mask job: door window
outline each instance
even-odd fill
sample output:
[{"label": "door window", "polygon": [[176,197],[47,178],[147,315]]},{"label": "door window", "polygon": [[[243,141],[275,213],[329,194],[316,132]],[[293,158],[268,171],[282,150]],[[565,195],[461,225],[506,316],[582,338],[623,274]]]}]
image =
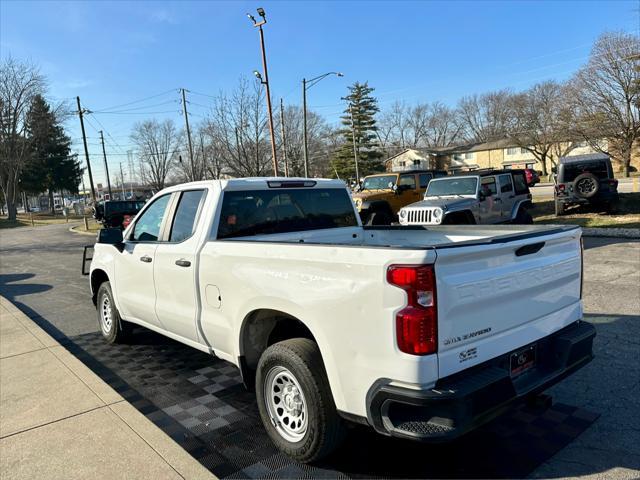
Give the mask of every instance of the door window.
[{"label": "door window", "polygon": [[414,189],[416,188],[416,184],[415,175],[411,174],[412,175],[401,175],[398,184],[398,186],[405,186],[410,187],[407,189]]},{"label": "door window", "polygon": [[503,193],[509,193],[513,192],[513,186],[510,173],[506,175],[502,175],[498,176],[499,183],[500,187],[500,192]]},{"label": "door window", "polygon": [[430,173],[421,173],[423,174],[419,174],[420,188],[427,188],[429,182],[433,177],[434,176]]},{"label": "door window", "polygon": [[175,214],[170,234],[169,241],[174,242],[180,242],[190,237],[193,233],[196,223],[197,216],[204,190],[191,190],[182,192]]},{"label": "door window", "polygon": [[134,230],[130,238],[133,241],[157,241],[160,234],[160,230],[164,216],[171,194],[165,194],[154,201],[144,212],[135,223]]},{"label": "door window", "polygon": [[481,180],[481,188],[483,192],[486,196],[495,195],[497,194],[497,189],[496,184],[495,177],[483,177]]}]

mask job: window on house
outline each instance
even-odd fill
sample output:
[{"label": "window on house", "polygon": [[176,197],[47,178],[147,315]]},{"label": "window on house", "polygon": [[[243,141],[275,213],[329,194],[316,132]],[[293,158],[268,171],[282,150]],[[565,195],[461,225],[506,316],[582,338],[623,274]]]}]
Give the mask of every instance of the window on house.
[{"label": "window on house", "polygon": [[421,165],[421,160],[414,160],[413,163],[413,165],[417,165],[417,166]]},{"label": "window on house", "polygon": [[470,160],[468,159],[473,159],[474,155],[472,152],[470,153],[466,153],[465,155],[465,159]]},{"label": "window on house", "polygon": [[588,146],[588,142],[586,141],[579,141],[581,142],[574,142],[575,148],[583,148]]},{"label": "window on house", "polygon": [[454,154],[453,157],[454,160],[457,161],[462,161],[464,159],[462,154]]},{"label": "window on house", "polygon": [[511,148],[507,148],[507,155],[513,155],[517,154],[517,148],[513,147],[509,147]]},{"label": "window on house", "polygon": [[404,167],[406,164],[406,162],[404,161],[400,161],[399,164],[399,166]]},{"label": "window on house", "polygon": [[522,154],[526,154],[528,153],[527,149],[521,147],[520,149],[520,153]]}]

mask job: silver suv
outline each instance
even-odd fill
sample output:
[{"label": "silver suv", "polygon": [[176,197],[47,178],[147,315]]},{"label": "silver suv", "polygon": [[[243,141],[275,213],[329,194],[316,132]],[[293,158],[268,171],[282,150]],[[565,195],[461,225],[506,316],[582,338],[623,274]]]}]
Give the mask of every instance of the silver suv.
[{"label": "silver suv", "polygon": [[477,224],[489,224],[506,223],[531,224],[533,220],[527,209],[532,208],[531,197],[527,184],[524,170],[481,170],[432,180],[429,184],[423,200],[409,205],[399,211],[399,220],[401,225]]}]

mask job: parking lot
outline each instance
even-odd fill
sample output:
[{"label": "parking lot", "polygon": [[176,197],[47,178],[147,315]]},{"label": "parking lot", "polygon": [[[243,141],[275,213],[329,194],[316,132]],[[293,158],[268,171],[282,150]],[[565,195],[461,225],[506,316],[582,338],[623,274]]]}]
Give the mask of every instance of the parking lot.
[{"label": "parking lot", "polygon": [[[308,467],[296,464],[274,449],[258,422],[253,394],[243,390],[234,367],[147,331],[138,331],[132,344],[109,348],[101,341],[85,277],[80,274],[82,245],[92,243],[93,238],[69,233],[66,224],[32,228],[27,227],[0,231],[0,292],[63,344],[216,475],[220,477],[294,477],[303,475],[365,477],[518,477],[527,476],[553,478],[588,475],[612,478],[637,478],[640,474],[640,259],[640,242],[603,239],[585,239],[585,318],[596,325],[595,361],[553,389],[554,407],[546,411],[522,408],[511,413],[450,446],[430,446],[389,439],[361,430],[352,431],[341,451],[321,464]],[[389,462],[389,451],[398,462]]]}]

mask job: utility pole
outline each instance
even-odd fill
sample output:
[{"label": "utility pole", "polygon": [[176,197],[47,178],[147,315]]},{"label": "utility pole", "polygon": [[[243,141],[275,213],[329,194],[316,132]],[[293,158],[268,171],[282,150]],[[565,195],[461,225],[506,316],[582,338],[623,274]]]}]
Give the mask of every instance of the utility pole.
[{"label": "utility pole", "polygon": [[131,150],[128,150],[127,153],[128,157],[128,161],[130,180],[130,193],[132,200],[133,198],[133,188],[134,176],[133,159],[132,155]]},{"label": "utility pole", "polygon": [[266,88],[266,97],[269,120],[269,127],[271,139],[272,155],[274,176],[278,176],[278,167],[276,145],[272,109],[268,75],[266,53],[264,39],[264,35],[262,26],[267,23],[264,9],[258,7],[257,12],[262,17],[262,21],[257,22],[255,18],[249,14],[246,15],[252,20],[254,27],[259,28],[263,67],[264,79],[261,76],[257,71],[253,72],[256,76]]},{"label": "utility pole", "polygon": [[93,180],[91,167],[88,150],[86,136],[83,119],[83,113],[85,113],[81,107],[80,99],[77,95],[78,116],[79,115],[80,122],[86,161],[87,165],[90,184],[91,190],[92,199],[95,204],[96,200],[96,196]]},{"label": "utility pole", "polygon": [[289,177],[289,172],[287,158],[287,152],[286,135],[285,131],[284,112],[283,100],[281,97],[280,102],[280,113],[281,127],[281,131],[283,146],[283,151],[284,173],[285,177]]},{"label": "utility pole", "polygon": [[109,173],[107,160],[104,141],[103,131],[101,129],[100,133],[99,131],[101,140],[103,153],[104,163],[106,173],[108,189],[110,200],[112,200],[112,193]]},{"label": "utility pole", "polygon": [[182,103],[187,135],[190,162],[191,180],[195,180],[194,163],[192,142],[187,109],[186,104],[185,89],[183,88],[181,89],[182,97]]},{"label": "utility pole", "polygon": [[307,90],[325,78],[331,75],[335,75],[338,77],[344,77],[343,73],[339,72],[327,72],[326,74],[320,75],[309,80],[305,78],[302,79],[303,92],[303,135],[304,169],[305,177],[308,177],[309,164],[308,157],[308,143],[307,120]]},{"label": "utility pole", "polygon": [[121,185],[122,196],[121,200],[125,200],[125,194],[124,179],[122,167],[122,162],[120,162],[121,183]]},{"label": "utility pole", "polygon": [[304,77],[302,81],[303,87],[303,138],[304,166],[304,174],[305,178],[309,178],[308,172],[309,168],[308,155],[308,143],[307,136],[308,138],[307,129],[307,101],[306,96],[307,88],[306,83],[307,83]]},{"label": "utility pole", "polygon": [[350,105],[349,110],[350,111],[351,123],[353,143],[354,156],[355,166],[356,180],[356,184],[359,185],[360,178],[359,173],[358,152],[356,142],[356,134],[353,113],[353,107],[354,106]]}]

